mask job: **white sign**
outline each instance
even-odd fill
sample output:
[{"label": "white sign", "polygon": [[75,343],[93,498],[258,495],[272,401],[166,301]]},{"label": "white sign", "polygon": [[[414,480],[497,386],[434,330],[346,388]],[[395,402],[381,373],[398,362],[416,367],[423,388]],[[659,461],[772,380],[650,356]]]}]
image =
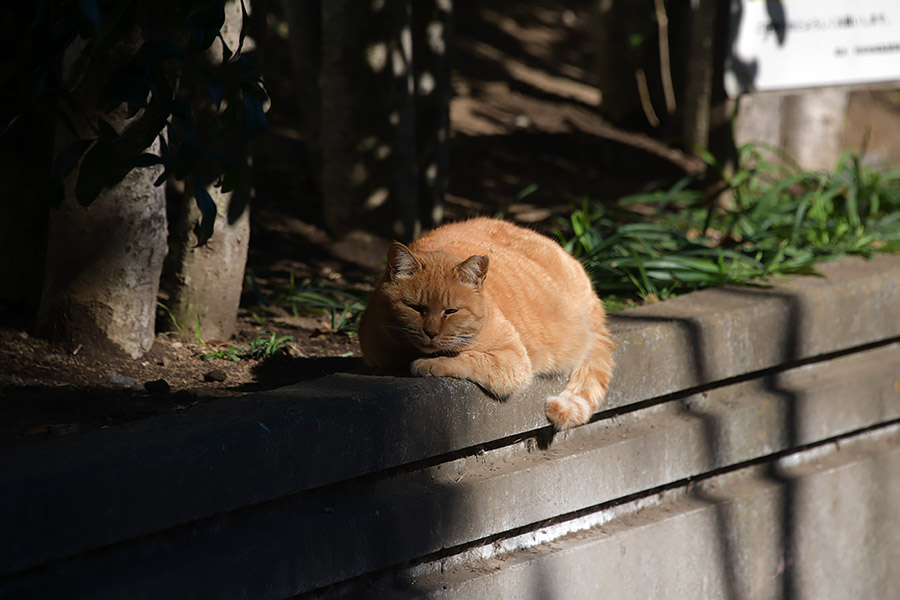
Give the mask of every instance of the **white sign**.
[{"label": "white sign", "polygon": [[725,90],[732,97],[749,92],[900,81],[900,0],[732,0],[731,51],[726,59]]}]

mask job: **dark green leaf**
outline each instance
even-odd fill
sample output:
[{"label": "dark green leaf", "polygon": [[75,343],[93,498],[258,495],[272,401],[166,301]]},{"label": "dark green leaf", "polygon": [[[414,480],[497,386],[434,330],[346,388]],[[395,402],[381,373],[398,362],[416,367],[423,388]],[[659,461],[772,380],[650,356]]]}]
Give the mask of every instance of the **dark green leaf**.
[{"label": "dark green leaf", "polygon": [[[235,55],[239,57],[243,57],[243,48],[247,32],[247,27],[242,27],[239,37],[238,47],[235,51]],[[250,17],[244,0],[240,0],[241,4],[242,16],[242,23],[247,24],[249,21]]]},{"label": "dark green leaf", "polygon": [[227,63],[231,61],[233,54],[231,50],[226,43],[220,31],[217,36],[222,46],[222,50],[223,54],[222,61],[223,63]]},{"label": "dark green leaf", "polygon": [[51,39],[53,46],[53,51],[61,55],[76,38],[81,25],[77,19],[68,19],[57,24],[51,31]]},{"label": "dark green leaf", "polygon": [[101,15],[97,0],[78,0],[79,6],[82,12],[95,28],[99,28],[101,23]]},{"label": "dark green leaf", "polygon": [[184,140],[178,147],[174,156],[174,177],[179,180],[185,179],[195,168],[203,158],[203,155],[197,147],[190,140]]},{"label": "dark green leaf", "polygon": [[119,135],[115,128],[112,127],[108,122],[101,118],[97,122],[99,136],[101,140],[108,141],[118,139]]},{"label": "dark green leaf", "polygon": [[209,48],[219,34],[225,22],[225,0],[213,0],[200,10],[192,15],[188,20],[188,25],[194,44],[198,50],[203,51]]},{"label": "dark green leaf", "polygon": [[185,57],[184,52],[179,46],[168,40],[145,42],[137,55],[146,57],[156,62],[161,62],[174,59],[181,59]]},{"label": "dark green leaf", "polygon": [[52,170],[53,177],[60,179],[64,178],[77,166],[78,162],[91,145],[94,143],[94,140],[80,140],[62,149],[56,156]]},{"label": "dark green leaf", "polygon": [[130,166],[129,171],[133,168],[143,168],[162,164],[162,160],[160,156],[155,155],[151,153],[142,153],[130,161]]},{"label": "dark green leaf", "polygon": [[223,193],[228,193],[234,191],[240,183],[242,177],[242,173],[240,167],[231,164],[221,163],[220,166],[222,170],[221,189]]},{"label": "dark green leaf", "polygon": [[114,179],[110,175],[116,163],[117,156],[111,145],[105,140],[101,138],[94,145],[83,157],[75,187],[75,197],[78,203],[83,206],[90,206],[97,197],[104,187],[114,183]]},{"label": "dark green leaf", "polygon": [[212,235],[214,230],[214,225],[217,214],[217,208],[215,203],[203,185],[194,180],[194,193],[197,205],[201,213],[201,219],[196,232],[198,238],[197,247],[205,245]]},{"label": "dark green leaf", "polygon": [[203,74],[206,85],[207,92],[214,105],[218,108],[226,94],[225,85],[212,74],[208,69],[204,69]]},{"label": "dark green leaf", "polygon": [[159,176],[154,182],[154,186],[159,186],[167,180],[170,161],[170,156],[169,147],[167,141],[167,136],[160,132],[159,136],[160,148],[160,160],[164,167],[164,168]]},{"label": "dark green leaf", "polygon": [[261,101],[252,93],[248,93],[245,87],[242,94],[244,127],[246,132],[249,137],[253,137],[261,133],[267,128],[268,124],[266,116]]},{"label": "dark green leaf", "polygon": [[171,104],[171,109],[172,119],[169,125],[168,130],[169,143],[173,148],[180,142],[188,142],[193,143],[196,137],[191,114],[190,109],[186,103],[180,100],[173,100]]}]

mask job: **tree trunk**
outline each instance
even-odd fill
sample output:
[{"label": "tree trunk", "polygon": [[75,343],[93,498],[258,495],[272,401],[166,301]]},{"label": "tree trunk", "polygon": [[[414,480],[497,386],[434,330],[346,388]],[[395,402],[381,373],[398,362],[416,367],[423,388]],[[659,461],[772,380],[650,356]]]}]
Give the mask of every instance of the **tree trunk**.
[{"label": "tree trunk", "polygon": [[[153,344],[158,285],[166,248],[166,224],[164,190],[153,185],[163,167],[132,169],[119,184],[102,191],[89,207],[80,206],[74,198],[78,169],[66,179],[64,198],[60,208],[51,210],[44,281],[36,328],[39,335],[83,345],[87,349],[119,349],[135,359],[147,352]],[[57,126],[57,149],[64,148],[77,139],[90,139],[95,134],[87,124],[103,117],[123,138],[131,128],[140,126],[141,112],[129,120],[123,105],[111,113],[98,113],[96,96],[101,86],[95,81],[85,81],[79,87],[83,94],[73,99],[81,107],[80,112],[64,108],[69,122],[82,129],[74,134],[61,125]],[[142,40],[138,27],[110,53],[99,77],[106,77],[138,50]],[[73,44],[65,64],[76,64],[79,52],[78,44]],[[159,139],[147,151],[159,153]],[[63,82],[70,76],[63,72]]]},{"label": "tree trunk", "polygon": [[[119,185],[101,193],[90,207],[85,208],[75,203],[72,185],[67,185],[63,205],[51,211],[44,283],[36,330],[42,336],[100,349],[111,343],[133,358],[138,358],[149,350],[153,342],[159,280],[166,251],[165,191],[152,185],[161,172],[161,167],[132,170]],[[158,142],[148,151],[159,152]]]},{"label": "tree trunk", "polygon": [[386,0],[362,4],[348,0],[328,0],[322,6],[323,40],[321,82],[323,185],[324,215],[328,228],[340,235],[359,227],[403,240],[415,238],[422,230],[417,197],[417,171],[413,92],[411,18],[409,0]]},{"label": "tree trunk", "polygon": [[[652,2],[648,0],[596,0],[593,7],[591,29],[595,57],[594,68],[595,81],[601,92],[600,114],[606,119],[613,123],[627,126],[636,121],[641,121],[641,99],[635,75],[639,69],[648,70],[645,57],[648,53],[645,45],[652,34],[649,16],[652,12]],[[632,37],[642,40],[640,44],[633,44]],[[661,98],[655,94],[651,101]]]},{"label": "tree trunk", "polygon": [[449,143],[450,131],[449,106],[451,95],[450,51],[452,36],[452,0],[415,0],[412,5],[413,59],[415,79],[415,115],[418,186],[418,217],[423,229],[429,229],[438,226],[443,219],[444,205],[449,163]]},{"label": "tree trunk", "polygon": [[45,251],[49,201],[52,192],[45,183],[50,181],[53,149],[53,113],[24,115],[4,134],[0,154],[0,181],[4,182],[3,200],[0,204],[0,278],[4,283],[0,287],[0,302],[8,303],[28,311],[30,319],[34,317],[34,310],[39,301]]},{"label": "tree trunk", "polygon": [[321,185],[320,179],[321,161],[319,140],[322,125],[321,120],[321,101],[319,89],[320,68],[322,56],[322,0],[307,0],[300,2],[293,0],[282,0],[281,4],[289,31],[289,49],[299,108],[300,123],[299,127],[303,140],[306,144],[314,172],[313,174],[317,185]]},{"label": "tree trunk", "polygon": [[722,59],[715,53],[716,27],[716,0],[698,0],[691,3],[690,14],[690,41],[687,53],[688,59],[685,71],[685,88],[681,100],[681,134],[686,146],[692,149],[698,148],[706,149],[710,147],[710,131],[713,102],[716,87],[722,87],[714,82],[715,62]]},{"label": "tree trunk", "polygon": [[[31,327],[39,303],[46,245],[46,234],[50,199],[59,192],[52,184],[54,125],[56,110],[55,98],[52,94],[53,85],[34,85],[35,70],[28,69],[27,64],[6,74],[3,93],[0,97],[0,177],[4,187],[0,194],[0,282],[0,303],[28,315]],[[0,33],[8,48],[26,48],[33,45],[35,39],[49,39],[51,28],[49,19],[41,19],[41,7],[21,4],[10,8]],[[23,23],[32,23],[33,27],[24,27]]]},{"label": "tree trunk", "polygon": [[[234,192],[224,193],[213,184],[216,174],[197,172],[195,179],[203,183],[216,205],[217,211],[213,235],[205,245],[199,247],[194,233],[200,221],[200,212],[193,200],[193,190],[187,188],[173,233],[173,246],[175,266],[173,294],[168,307],[176,323],[169,322],[169,328],[181,329],[189,338],[197,335],[206,340],[226,341],[233,336],[238,312],[249,245],[250,229],[249,206],[250,192],[247,141],[239,137],[231,140],[222,154],[233,163],[245,166],[241,184]],[[226,6],[226,20],[221,33],[232,53],[238,48],[243,19],[240,0],[230,0]],[[216,39],[206,58],[213,64],[223,61],[222,40]],[[198,110],[198,114],[215,110],[213,106],[205,105]],[[245,1],[248,11],[251,4]]]},{"label": "tree trunk", "polygon": [[204,246],[197,246],[194,232],[200,223],[200,212],[193,200],[182,202],[183,208],[176,225],[174,252],[177,264],[172,298],[168,306],[175,321],[168,324],[170,328],[181,329],[190,340],[197,336],[206,341],[226,341],[234,335],[248,251],[250,231],[249,214],[249,184],[244,183],[232,193],[222,193],[220,189],[210,185],[206,188],[216,205],[218,212],[212,237]]}]

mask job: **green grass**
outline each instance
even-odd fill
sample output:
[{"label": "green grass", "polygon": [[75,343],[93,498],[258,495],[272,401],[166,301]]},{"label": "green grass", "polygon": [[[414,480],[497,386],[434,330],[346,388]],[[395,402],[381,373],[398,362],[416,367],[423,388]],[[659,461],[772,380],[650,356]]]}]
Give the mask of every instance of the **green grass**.
[{"label": "green grass", "polygon": [[248,359],[264,361],[286,352],[294,338],[290,336],[276,337],[275,333],[265,332],[247,346],[232,346],[201,354],[201,358],[208,361],[214,359],[226,360],[237,362]]},{"label": "green grass", "polygon": [[237,346],[231,346],[226,348],[222,348],[214,351],[204,352],[200,355],[203,360],[208,361],[213,359],[226,360],[234,362],[241,362],[245,356],[246,348]]},{"label": "green grass", "polygon": [[[586,201],[561,220],[557,234],[564,248],[584,263],[610,313],[645,302],[659,301],[687,292],[724,285],[766,285],[771,278],[794,274],[817,275],[816,264],[850,255],[872,256],[876,252],[900,251],[900,171],[884,172],[862,165],[859,156],[847,153],[830,172],[802,171],[778,151],[757,144],[740,147],[735,173],[724,173],[710,155],[703,157],[723,181],[714,196],[700,189],[698,180],[687,176],[668,189],[624,198],[606,207]],[[260,306],[282,306],[295,316],[321,314],[329,315],[333,331],[353,336],[365,306],[365,294],[356,289],[307,280],[296,281],[292,274],[286,286],[265,295],[250,275],[247,280]],[[268,348],[285,342],[271,334],[254,342]],[[520,191],[519,200],[537,191],[537,184]],[[265,323],[265,314],[254,316],[261,325]],[[232,359],[228,348],[220,358]]]},{"label": "green grass", "polygon": [[314,282],[307,279],[298,282],[291,273],[287,286],[264,295],[253,278],[248,275],[248,282],[255,294],[260,306],[281,306],[287,308],[295,316],[324,314],[329,316],[332,331],[350,336],[355,335],[359,318],[365,308],[365,294],[353,288],[331,285],[321,282]]},{"label": "green grass", "polygon": [[[750,144],[740,149],[737,171],[731,175],[722,174],[725,201],[715,202],[693,186],[694,180],[686,177],[668,190],[624,198],[608,208],[586,201],[562,223],[558,236],[565,249],[582,261],[602,295],[609,295],[608,309],[617,310],[634,303],[635,299],[653,301],[704,288],[729,284],[758,285],[770,278],[790,274],[817,274],[815,264],[849,255],[870,256],[876,252],[900,250],[900,172],[882,172],[862,166],[857,155],[845,154],[832,172],[801,171],[770,149]],[[707,156],[711,169],[718,166]]]},{"label": "green grass", "polygon": [[[188,328],[190,319],[190,303],[185,304],[183,320],[179,321],[171,309],[161,301],[157,301],[157,306],[166,312],[172,325],[183,339],[189,339],[190,337]],[[199,314],[195,316],[195,321],[193,329],[193,336],[196,344],[201,346],[205,344],[202,335],[202,327]]]},{"label": "green grass", "polygon": [[275,333],[268,333],[268,338],[265,333],[252,342],[247,350],[247,355],[251,358],[258,360],[266,360],[272,357],[285,352],[293,340],[292,336],[286,336],[276,337]]}]

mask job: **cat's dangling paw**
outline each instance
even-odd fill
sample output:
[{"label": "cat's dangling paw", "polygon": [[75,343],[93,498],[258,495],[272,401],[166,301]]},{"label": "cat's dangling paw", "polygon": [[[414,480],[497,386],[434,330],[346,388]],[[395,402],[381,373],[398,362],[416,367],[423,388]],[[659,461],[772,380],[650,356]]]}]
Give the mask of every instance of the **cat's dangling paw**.
[{"label": "cat's dangling paw", "polygon": [[545,404],[545,414],[557,431],[565,431],[575,426],[585,423],[590,419],[592,412],[589,401],[568,391],[564,391],[557,395],[547,397]]}]

